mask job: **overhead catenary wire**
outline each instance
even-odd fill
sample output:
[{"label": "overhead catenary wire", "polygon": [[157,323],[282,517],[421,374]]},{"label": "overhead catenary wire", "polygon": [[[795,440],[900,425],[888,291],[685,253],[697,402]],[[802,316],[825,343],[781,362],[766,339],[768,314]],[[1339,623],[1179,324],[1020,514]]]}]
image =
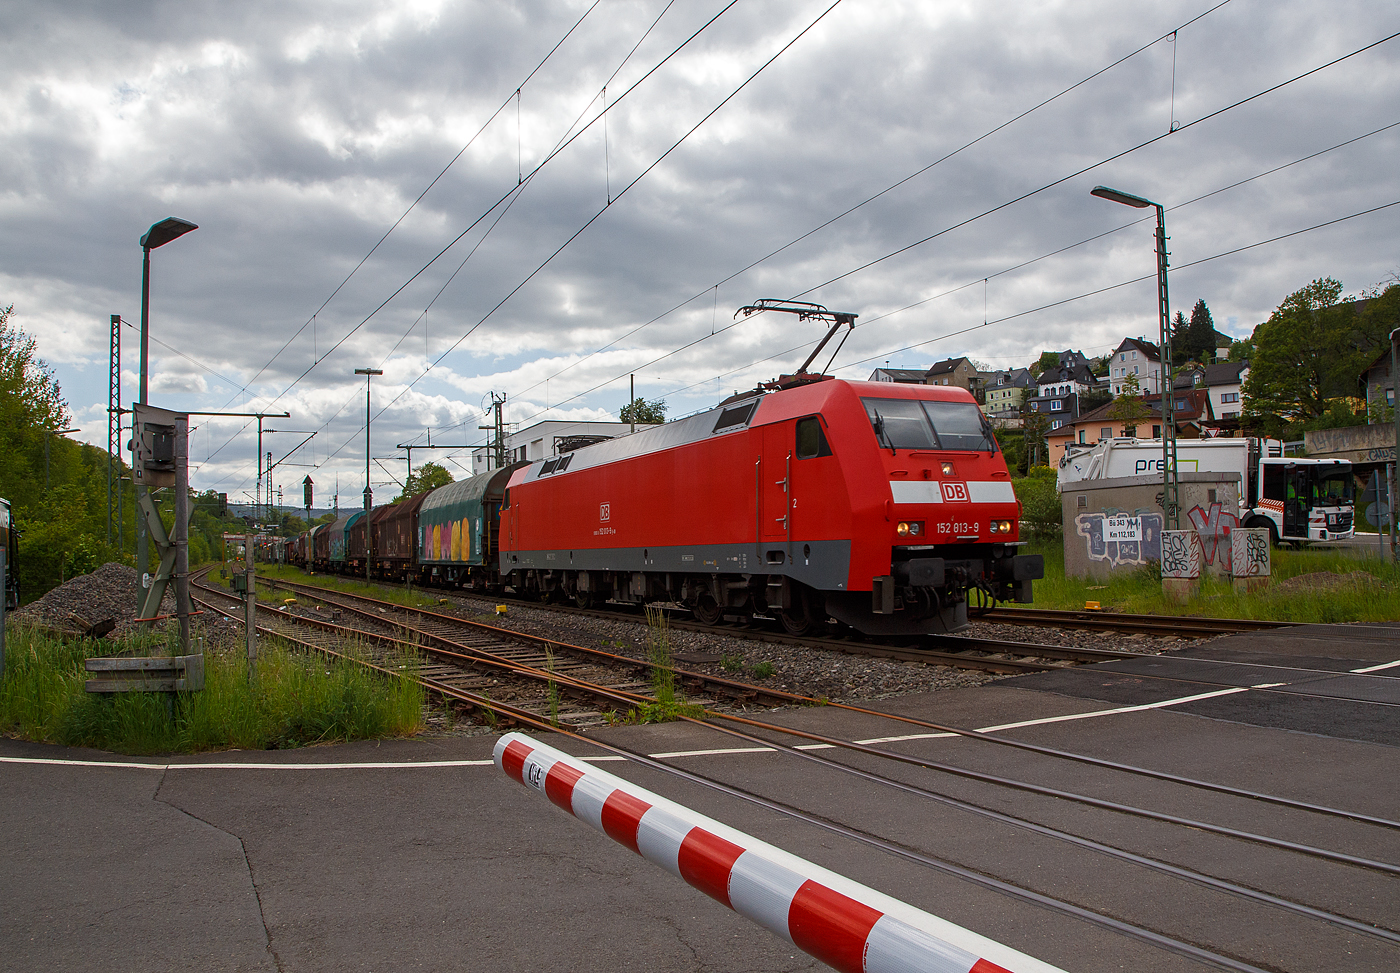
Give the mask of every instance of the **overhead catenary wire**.
[{"label": "overhead catenary wire", "polygon": [[[1367,45],[1341,57],[1337,58],[1309,71],[1302,74],[1296,76],[1286,81],[1280,83],[1262,91],[1250,96],[1249,98],[1243,99],[1230,105],[1220,109],[1194,121],[1189,123],[1188,125],[1182,126],[1183,129],[1200,124],[1200,122],[1204,121],[1219,114],[1232,108],[1246,103],[1262,96],[1272,91],[1278,90],[1280,88],[1286,85],[1315,73],[1327,67],[1329,67],[1346,59],[1355,55],[1385,42],[1392,39],[1396,36],[1400,36],[1396,34],[1393,34]],[[875,264],[883,260],[888,259],[898,253],[906,251],[914,246],[916,246],[921,242],[925,242],[933,237],[928,237],[921,241],[916,241],[915,243],[886,255],[874,261],[869,262],[855,269],[844,274],[837,278],[833,278],[832,280],[824,282],[823,284],[815,285],[819,288],[827,285],[835,281],[843,278],[849,276],[854,273],[858,273],[859,271]],[[1126,154],[1127,151],[1132,151],[1135,149],[1129,149],[1124,152],[1114,156],[1113,158],[1119,158],[1122,154]],[[988,322],[988,324],[994,323],[998,323],[1002,321],[1009,319],[1007,318],[1000,318],[995,322]],[[956,227],[951,227],[941,231],[938,231],[941,233],[939,234],[947,232]],[[1157,141],[1157,139],[1153,139],[1148,142],[1142,143],[1142,145],[1150,144],[1153,141]],[[810,293],[810,291],[817,288],[812,288],[801,293],[805,294]],[[445,354],[442,356],[440,356],[434,364],[441,361]],[[1075,174],[1080,174],[1089,170],[1086,169],[1082,170]],[[1010,203],[1006,204],[1002,204],[1002,206],[997,208],[1003,208]],[[1252,244],[1249,246],[1255,246],[1262,245],[1262,243],[1258,244]],[[1029,311],[1025,312],[1021,312],[1022,314],[1027,313],[1033,313],[1033,311]],[[415,379],[413,384],[415,384],[420,379]],[[569,398],[564,401],[571,401],[573,397]],[[1021,196],[1023,197],[1018,197],[1018,199],[1023,199],[1027,196]],[[1347,219],[1353,217],[1344,217],[1340,219]],[[1057,183],[1065,180],[1062,179],[1057,181]],[[1159,139],[1166,136],[1159,136],[1158,139]],[[1298,232],[1306,232],[1306,230],[1301,231],[1295,231]],[[1363,214],[1353,214],[1354,216]],[[381,409],[381,414],[385,410]],[[1139,146],[1135,148],[1140,148],[1143,146]],[[1321,224],[1318,226],[1324,225],[1328,225],[1326,224]],[[840,367],[849,367],[844,365]],[[1033,195],[1033,193],[1025,195]],[[408,387],[412,388],[412,384]],[[1111,160],[1104,160],[1106,161],[1112,161]],[[960,225],[966,225],[965,224],[958,224]],[[1249,249],[1247,248],[1240,248],[1243,249]],[[1176,269],[1182,269],[1180,268],[1173,268]],[[1069,176],[1064,178],[1070,178]],[[1222,255],[1216,255],[1217,257]],[[1214,259],[1213,257],[1208,259]],[[418,377],[421,379],[421,375]],[[1047,187],[1041,187],[1044,188],[1049,188]],[[1010,201],[1015,202],[1016,200]],[[1270,241],[1264,241],[1267,242],[1272,242]],[[1054,306],[1052,305],[1046,305],[1049,306]],[[388,406],[385,407],[387,410]],[[458,343],[460,344],[460,339]],[[397,401],[397,398],[394,400]],[[1101,165],[1102,163],[1098,163]],[[536,272],[538,272],[538,268]],[[390,403],[391,405],[394,403]]]},{"label": "overhead catenary wire", "polygon": [[[1164,38],[1174,33],[1176,30],[1179,30],[1196,22],[1229,3],[1229,0],[1223,0],[1215,4],[1167,33],[1160,35],[1142,46],[1121,57],[1077,82],[1065,88],[1034,106],[1016,115],[809,231],[808,232],[756,261],[728,276],[714,286],[717,295],[718,286],[746,272],[761,263],[773,257],[799,242],[867,204],[889,193],[910,180],[932,169],[935,166],[948,159],[952,158],[954,156],[975,145],[992,135],[1087,83],[1127,60],[1158,43]],[[423,272],[466,235],[466,233],[470,232],[470,230],[480,223],[480,221],[490,214],[495,209],[495,207],[506,201],[510,200],[511,203],[513,200],[510,200],[510,192],[501,197],[501,199],[497,200],[496,205],[479,216],[468,229],[461,234],[450,243],[445,248],[433,257],[423,268],[396,290],[368,315],[345,336],[327,351],[325,355],[319,356],[312,366],[299,376],[276,397],[270,401],[274,403],[280,400],[290,389],[296,385],[309,373],[316,364],[328,357],[331,354],[340,347],[341,344],[357,331]],[[711,18],[701,28],[691,35],[680,45],[672,51],[671,54],[668,54],[668,56],[665,58],[649,71],[644,76],[623,92],[623,95],[620,98],[616,99],[611,107],[615,107],[624,98],[634,90],[663,64],[692,40],[711,24],[731,8],[737,0],[732,0],[730,4],[727,5]],[[473,331],[488,318],[495,313],[501,304],[504,304],[506,300],[508,300],[518,290],[520,286],[524,286],[524,283],[528,282],[529,278],[509,294],[496,307],[494,307],[487,313],[487,315],[480,321],[477,322],[477,324],[470,329],[455,343],[448,350],[434,359],[434,361],[430,364],[423,374],[425,374],[438,364],[446,357],[446,355],[457,348],[463,339]],[[577,137],[581,136],[588,126],[587,126],[561,143],[532,171],[531,176],[521,181],[517,187],[512,187],[512,192],[514,192],[517,188],[520,188],[520,186],[527,184],[529,182],[529,179],[532,178],[541,168],[557,155],[557,154]],[[646,323],[649,324],[659,320],[667,314],[671,313],[675,310],[690,302],[692,298]],[[434,303],[441,294],[447,285],[445,283],[429,304],[429,308]],[[558,251],[556,253],[550,255],[550,257],[546,259],[545,264],[542,264],[541,267],[536,269],[535,274],[546,265],[557,255]],[[659,21],[666,11],[669,10],[671,4],[668,3],[656,20]],[[814,24],[826,16],[827,13],[829,13],[831,8],[828,8],[813,23]],[[618,194],[619,199],[629,189],[631,188],[631,183]],[[616,340],[621,340],[631,334],[639,330],[640,328],[634,329]],[[565,248],[579,234],[577,233],[564,243]],[[517,107],[519,106],[518,92],[513,92],[511,96],[517,100]],[[453,277],[461,270],[461,266],[448,279],[447,283],[450,283]],[[606,125],[606,108],[598,117],[603,118]],[[628,56],[630,57],[631,53],[635,52],[637,46],[639,46],[641,42],[639,39],[638,44],[634,46]],[[617,76],[618,71],[614,71],[608,80],[610,81]],[[608,193],[608,201],[611,204],[611,202],[615,201],[610,192]],[[384,408],[390,407],[397,401],[397,397]],[[416,384],[424,376],[420,374],[419,379],[415,379],[413,384]],[[738,90],[742,90],[747,81],[734,92],[736,95]],[[755,75],[763,70],[767,64],[760,68],[759,72],[755,72]],[[509,97],[502,107],[509,105]],[[585,224],[585,226],[579,231],[579,233],[586,229],[588,224]],[[706,119],[702,119],[701,124],[708,119],[709,116],[706,117]],[[641,176],[634,180],[633,183],[640,180]],[[789,42],[789,46],[795,42],[796,38],[794,38],[794,41]],[[720,106],[717,106],[716,110],[725,103],[723,101]],[[596,118],[589,124],[596,122],[598,119]],[[576,366],[578,363],[573,363],[570,367]],[[686,136],[683,136],[680,141],[684,141]],[[537,386],[530,386],[526,391]],[[381,414],[385,410],[381,409],[379,414]],[[652,28],[648,28],[648,34]],[[468,260],[472,254],[468,254]],[[420,314],[419,321],[423,317]],[[423,313],[427,313],[427,309],[425,308],[425,311]],[[398,344],[394,346],[397,350]],[[653,28],[655,25],[654,21],[652,25]],[[836,6],[836,4],[832,4],[832,7]],[[653,163],[653,168],[657,163]],[[496,222],[499,222],[499,216]],[[643,35],[643,39],[645,38],[645,34]],[[799,38],[803,35],[799,34]],[[475,252],[475,248],[473,248],[473,252]],[[706,290],[710,290],[710,288],[706,288]],[[641,327],[645,327],[646,325],[642,325]],[[559,41],[562,44],[563,40]],[[511,204],[508,202],[508,207]],[[416,327],[417,321],[414,324]],[[400,344],[403,339],[400,339]],[[409,329],[411,331],[413,326]],[[590,12],[592,7],[589,8]],[[544,63],[542,60],[541,65]],[[536,71],[539,69],[537,66]],[[531,76],[534,74],[532,71]],[[837,4],[840,0],[837,0]],[[807,29],[810,29],[810,25]],[[687,133],[687,137],[690,133]],[[645,171],[642,175],[645,175]],[[478,242],[478,246],[481,244]],[[535,276],[531,274],[531,277]],[[786,50],[786,47],[783,50]],[[730,97],[733,97],[733,94]]]},{"label": "overhead catenary wire", "polygon": [[[562,139],[550,153],[534,168],[529,176],[525,177],[512,187],[483,212],[465,229],[460,233],[408,279],[367,315],[323,355],[318,356],[307,369],[298,376],[277,395],[270,401],[273,403],[277,402],[304,379],[319,363],[327,358],[332,354],[350,337],[357,332],[374,317],[400,293],[438,261],[444,255],[503,203],[509,203],[517,194],[523,190],[544,167],[585,132],[603,116],[600,112],[600,115],[591,120],[580,130],[570,135],[566,132],[566,137]],[[626,89],[606,110],[612,110],[628,96],[698,37],[736,4],[739,0],[732,0],[707,20],[697,29],[648,70],[644,75]],[[659,21],[672,4],[668,2],[667,6],[652,24],[629,53],[628,59],[637,48]],[[614,73],[612,78],[621,70],[622,64]],[[502,107],[503,108],[509,104],[509,98]],[[580,113],[580,119],[586,111],[586,106],[584,112]],[[224,446],[233,441],[232,437]],[[624,58],[623,65],[625,65],[627,58]],[[574,126],[579,122],[576,118]],[[515,97],[513,92],[511,97]],[[242,428],[246,429],[246,425]]]},{"label": "overhead catenary wire", "polygon": [[516,100],[518,110],[521,90],[543,67],[599,4],[602,0],[595,0],[535,66],[524,79],[439,172],[334,289],[311,316],[283,345],[240,391],[246,391],[306,328],[314,323],[317,317],[397,228],[410,214],[430,191],[509,105],[512,98]]},{"label": "overhead catenary wire", "polygon": [[[648,175],[693,134],[840,4],[843,0],[835,0],[761,65],[640,173],[624,186],[612,201],[617,202]],[[466,331],[375,415],[381,415],[428,374],[482,324],[489,319],[607,211],[612,207],[610,203],[601,208],[518,283],[481,318]],[[347,445],[351,440],[347,439],[335,452]]]},{"label": "overhead catenary wire", "polygon": [[[1167,208],[1167,212],[1174,211],[1328,153],[1400,126],[1397,121],[1240,180]],[[1095,295],[1102,292],[1153,278],[1155,274],[1133,279],[1006,317],[987,321],[976,327],[964,329],[904,348],[897,349],[838,366],[844,368],[871,361],[888,354],[894,354],[992,325]],[[1121,231],[1152,218],[1148,217],[1129,222],[990,274],[987,278],[995,278]],[[892,315],[914,308],[973,286],[985,278],[979,277],[898,309],[868,318],[858,323],[856,328],[863,328]],[[1249,245],[1242,248],[1195,261],[1191,264],[1170,268],[1171,272],[1244,250],[1260,246],[1372,212],[1368,210]],[[741,322],[726,325],[638,366],[628,366],[633,370],[650,367],[691,348],[711,337],[722,334]],[[754,366],[792,354],[804,345],[798,345],[723,373],[715,377],[736,374]],[[560,405],[600,390],[621,379],[620,374],[563,400]],[[713,380],[707,379],[672,391],[685,391]],[[536,413],[521,420],[526,421],[543,413]]]},{"label": "overhead catenary wire", "polygon": [[[1230,2],[1223,0],[1170,31],[1155,38],[1032,106],[1016,114],[976,137],[826,220],[811,229],[726,276],[711,286],[715,289],[755,268],[913,180],[1099,77],[1185,28],[1197,22]],[[552,379],[630,336],[661,320],[700,297],[712,288],[708,287],[649,320],[629,330],[593,353],[548,377]],[[521,395],[537,387],[537,383],[516,393]]]}]

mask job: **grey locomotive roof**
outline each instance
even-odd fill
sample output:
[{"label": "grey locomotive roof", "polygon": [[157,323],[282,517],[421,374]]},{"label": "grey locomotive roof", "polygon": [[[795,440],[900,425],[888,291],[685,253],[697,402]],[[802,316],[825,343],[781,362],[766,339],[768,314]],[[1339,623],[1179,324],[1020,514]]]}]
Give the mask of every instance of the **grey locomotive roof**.
[{"label": "grey locomotive roof", "polygon": [[[697,442],[745,429],[751,422],[764,392],[689,417],[653,427],[573,451],[562,457],[554,457],[532,463],[526,477],[527,482],[542,479],[542,470],[552,461],[557,464],[568,458],[568,465],[563,471],[547,473],[543,476],[567,475],[581,470],[610,464],[631,458]],[[746,419],[740,424],[717,428],[716,424],[723,413],[752,406]]]}]

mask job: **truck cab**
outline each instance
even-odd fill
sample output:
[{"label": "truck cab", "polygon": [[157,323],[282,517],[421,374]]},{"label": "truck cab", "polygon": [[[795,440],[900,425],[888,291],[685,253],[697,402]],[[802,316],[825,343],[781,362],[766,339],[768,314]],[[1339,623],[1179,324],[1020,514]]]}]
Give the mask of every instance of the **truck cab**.
[{"label": "truck cab", "polygon": [[1350,464],[1343,461],[1272,459],[1260,460],[1257,477],[1260,485],[1250,484],[1250,496],[1258,498],[1254,505],[1260,515],[1269,516],[1276,538],[1291,540],[1328,540],[1351,536],[1354,528],[1354,487]]},{"label": "truck cab", "polygon": [[[1241,484],[1239,524],[1247,528],[1268,528],[1273,541],[1327,541],[1350,537],[1354,529],[1354,488],[1351,464],[1341,460],[1287,457],[1279,440],[1246,438],[1177,439],[1176,464],[1179,472],[1237,473]],[[1059,465],[1058,482],[1062,491],[1072,482],[1120,477],[1163,476],[1163,448],[1161,439],[1114,438],[1089,446],[1070,446]]]}]

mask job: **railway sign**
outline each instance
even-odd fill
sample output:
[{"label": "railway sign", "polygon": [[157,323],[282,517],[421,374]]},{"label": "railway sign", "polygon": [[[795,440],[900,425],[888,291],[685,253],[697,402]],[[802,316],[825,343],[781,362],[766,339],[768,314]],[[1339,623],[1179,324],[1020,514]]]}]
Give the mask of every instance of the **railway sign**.
[{"label": "railway sign", "polygon": [[1106,542],[1141,542],[1141,518],[1122,515],[1105,517],[1103,524],[1103,537]]}]

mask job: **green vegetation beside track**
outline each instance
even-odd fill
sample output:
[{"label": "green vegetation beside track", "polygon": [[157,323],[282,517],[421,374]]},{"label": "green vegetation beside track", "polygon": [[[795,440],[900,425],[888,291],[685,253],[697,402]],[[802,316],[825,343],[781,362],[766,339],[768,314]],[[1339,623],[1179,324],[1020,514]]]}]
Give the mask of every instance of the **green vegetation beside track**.
[{"label": "green vegetation beside track", "polygon": [[313,655],[271,639],[260,640],[256,683],[250,687],[241,641],[234,647],[205,650],[206,683],[203,691],[178,694],[172,716],[163,693],[124,693],[109,697],[85,692],[84,659],[90,657],[117,655],[163,655],[175,653],[165,633],[143,633],[128,639],[91,641],[62,639],[23,625],[8,626],[4,678],[0,682],[0,733],[33,741],[94,748],[128,754],[191,752],[231,749],[281,749],[321,743],[410,735],[420,729],[424,700],[422,688],[413,678],[389,679],[353,662]]},{"label": "green vegetation beside track", "polygon": [[1301,623],[1376,622],[1400,620],[1400,569],[1373,556],[1362,558],[1352,553],[1328,550],[1275,548],[1272,559],[1272,581],[1267,591],[1245,595],[1235,594],[1230,578],[1202,578],[1199,595],[1187,604],[1170,604],[1163,595],[1158,566],[1152,563],[1136,571],[1121,571],[1104,580],[1065,578],[1062,542],[1057,536],[1033,541],[1024,551],[1044,555],[1046,579],[1035,582],[1033,608],[1082,610],[1087,602],[1099,602],[1104,610],[1135,613],[1253,619]]}]

